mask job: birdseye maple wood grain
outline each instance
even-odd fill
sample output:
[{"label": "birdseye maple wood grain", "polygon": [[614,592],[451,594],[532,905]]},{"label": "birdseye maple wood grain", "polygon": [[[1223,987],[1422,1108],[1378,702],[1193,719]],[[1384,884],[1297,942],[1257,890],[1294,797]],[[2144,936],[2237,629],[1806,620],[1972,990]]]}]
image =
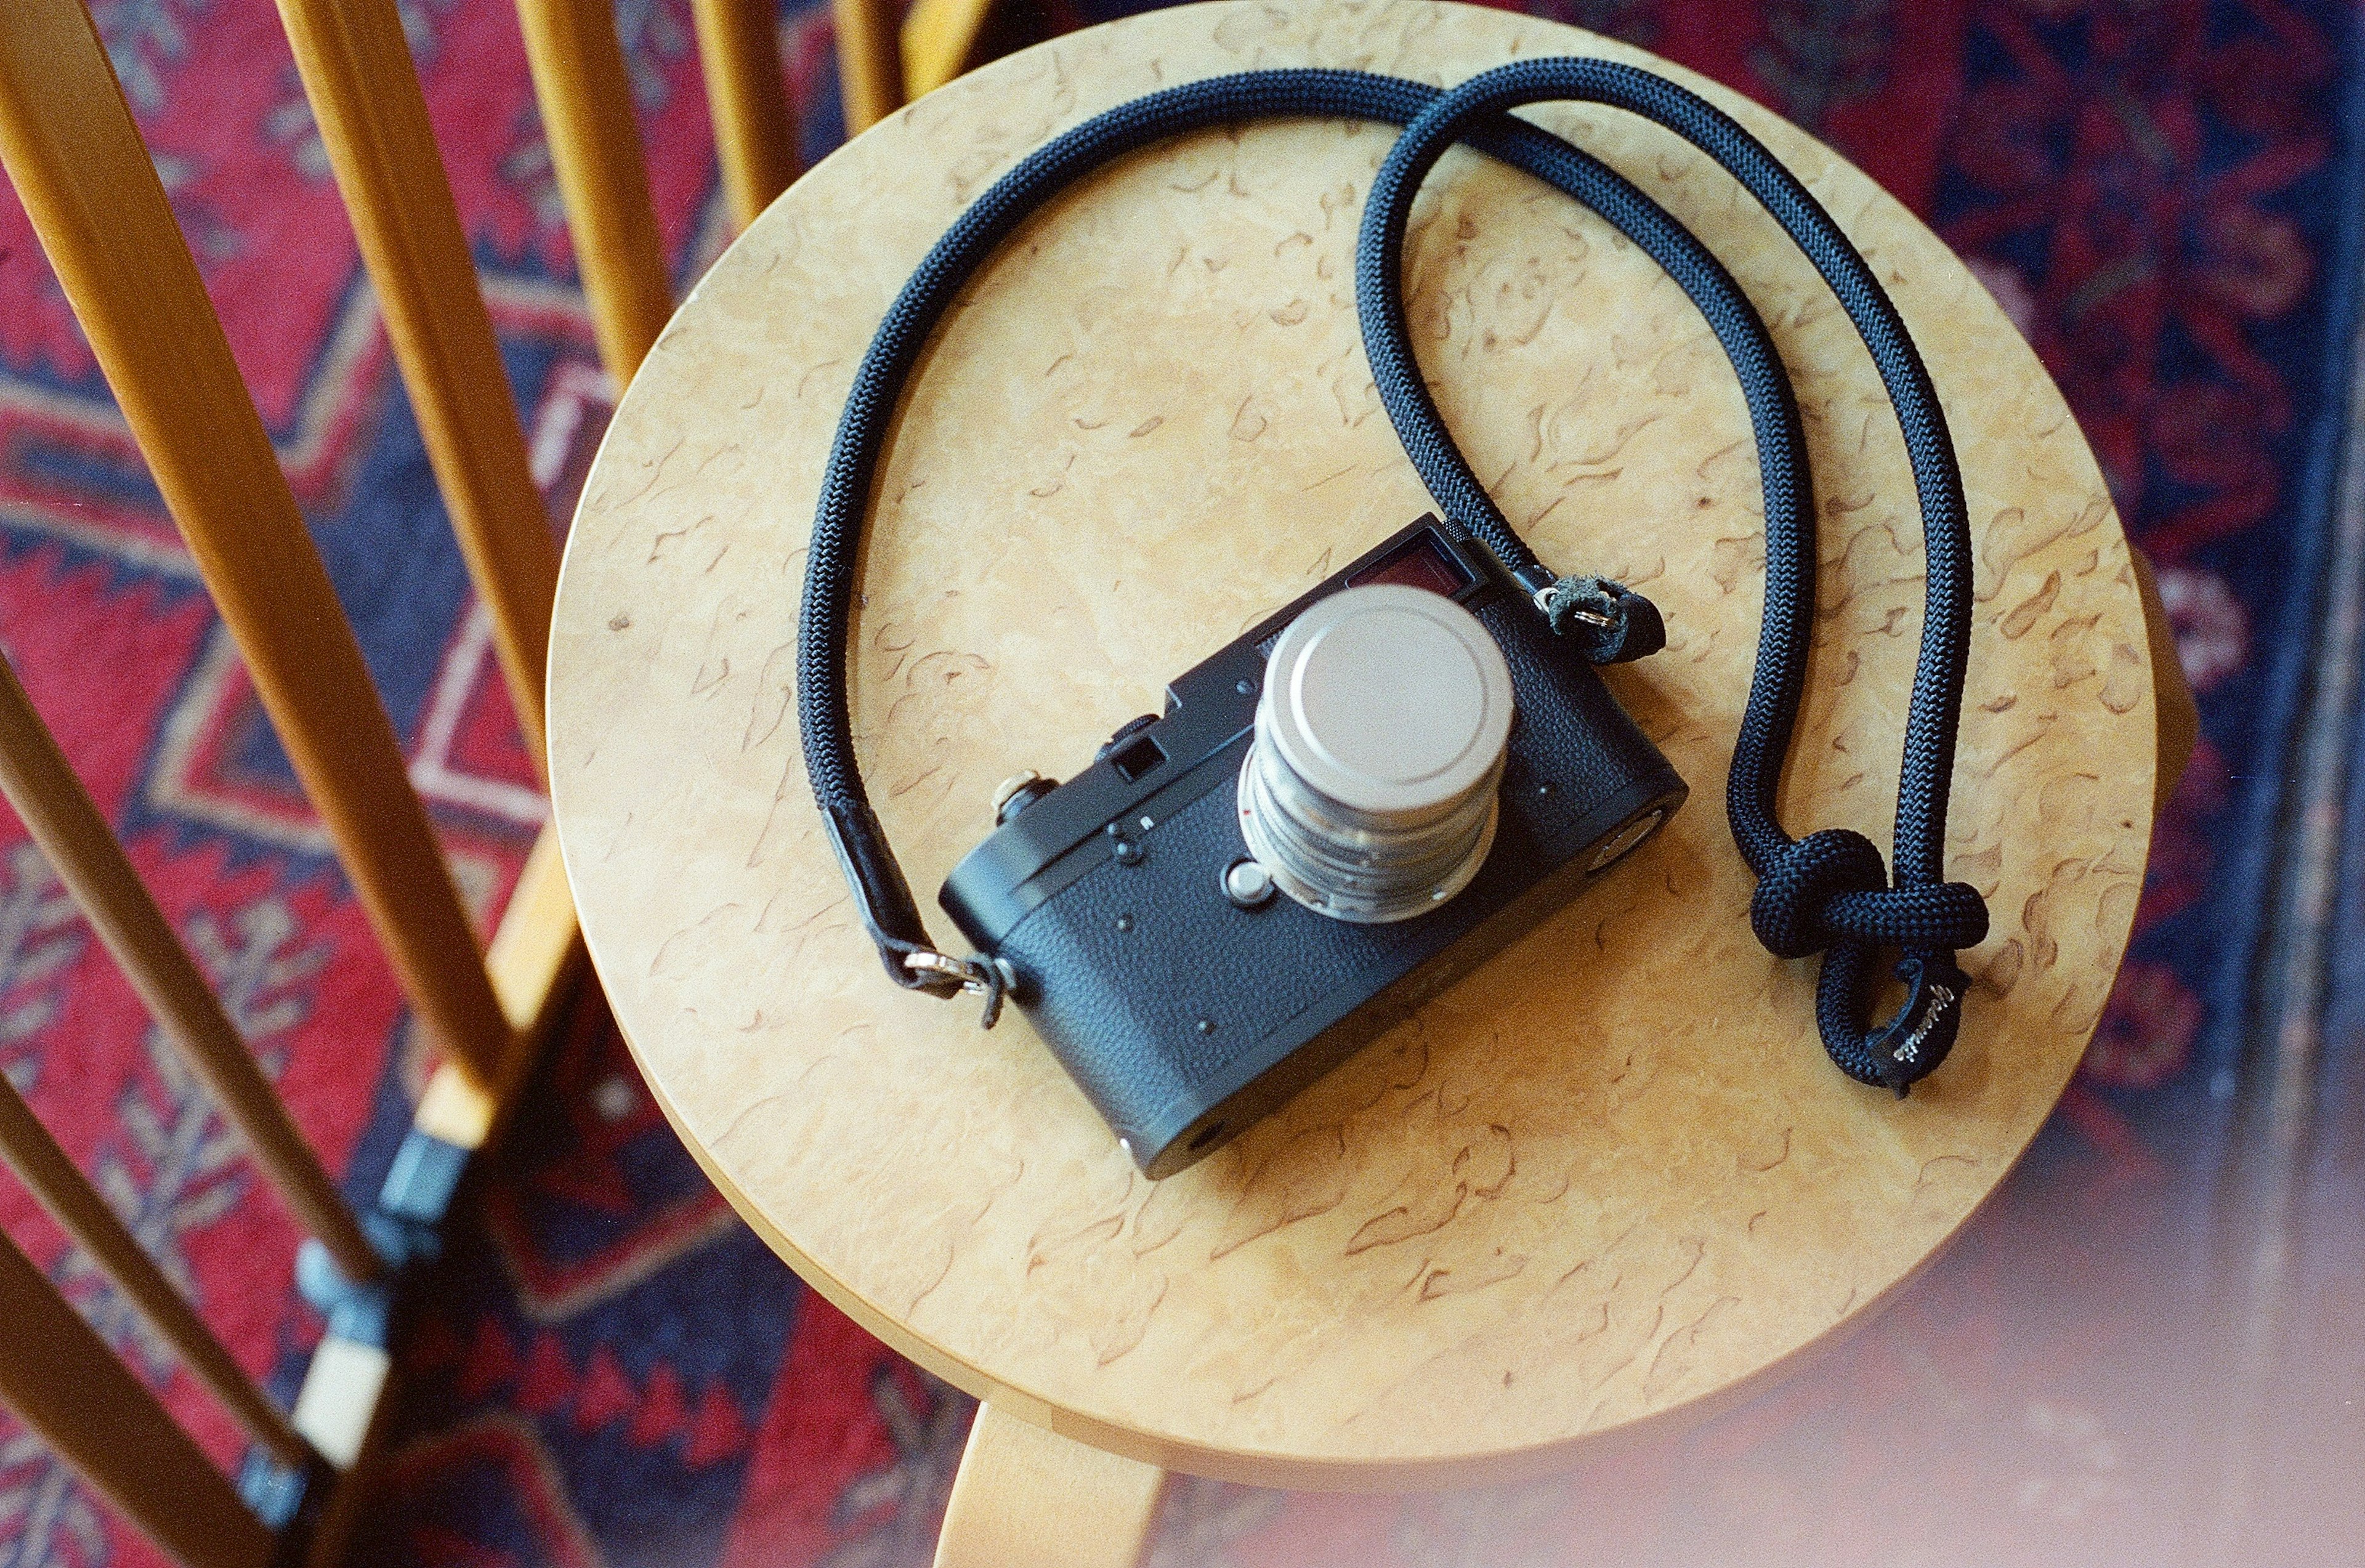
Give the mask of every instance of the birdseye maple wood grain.
[{"label": "birdseye maple wood grain", "polygon": [[[2152,659],[2130,554],[2097,466],[2038,360],[1945,245],[1855,169],[1740,96],[1586,33],[1489,9],[1386,3],[1193,6],[1077,34],[992,64],[893,116],[801,180],[700,283],[632,383],[588,483],[563,569],[550,683],[553,797],[585,934],[624,1032],[673,1123],[737,1209],[817,1288],[901,1351],[1008,1412],[1127,1457],[1260,1484],[1366,1487],[1474,1482],[1564,1462],[1596,1440],[1736,1393],[1869,1310],[1961,1226],[2027,1144],[2077,1064],[2122,958],[2146,864],[2156,756]],[[819,473],[853,370],[896,288],[970,198],[1059,129],[1160,85],[1250,67],[1323,62],[1452,83],[1512,57],[1598,52],[1666,69],[1737,116],[1800,174],[1865,251],[1921,341],[1959,443],[1976,537],[1977,610],[1948,862],[1994,914],[1955,1058],[1903,1103],[1844,1081],[1814,1036],[1811,964],[1770,958],[1746,926],[1750,885],[1720,802],[1757,633],[1763,581],[1761,490],[1743,400],[1716,342],[1679,289],[1597,218],[1507,170],[1450,154],[1416,208],[1407,274],[1422,363],[1476,470],[1550,564],[1615,574],[1654,596],[1669,622],[1667,652],[1608,678],[1695,790],[1672,826],[1588,894],[1217,1156],[1162,1184],[1146,1183],[1019,1015],[982,1034],[974,1010],[896,991],[858,931],[807,789],[792,700],[796,603]],[[923,902],[988,826],[993,783],[1026,766],[1063,777],[1193,661],[1430,505],[1378,406],[1355,326],[1351,268],[1357,215],[1391,129],[1296,121],[1202,134],[1129,158],[1053,206],[982,273],[925,359],[880,477],[854,629],[852,709],[873,801]],[[1818,646],[1781,811],[1794,832],[1844,824],[1887,842],[1923,590],[1920,529],[1900,434],[1866,354],[1809,265],[1721,169],[1666,133],[1610,111],[1558,106],[1534,113],[1638,182],[1718,252],[1771,324],[1804,408],[1821,512]]]}]

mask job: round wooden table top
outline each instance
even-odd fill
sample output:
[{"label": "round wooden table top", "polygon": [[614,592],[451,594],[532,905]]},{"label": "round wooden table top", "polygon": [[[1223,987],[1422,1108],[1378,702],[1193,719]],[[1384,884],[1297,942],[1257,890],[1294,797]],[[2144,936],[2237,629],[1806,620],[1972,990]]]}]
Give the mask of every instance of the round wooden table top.
[{"label": "round wooden table top", "polygon": [[[1167,1467],[1279,1485],[1381,1487],[1482,1481],[1564,1462],[1602,1436],[1739,1391],[1874,1306],[1940,1247],[2006,1174],[2064,1087],[2097,1021],[2131,928],[2152,820],[2156,695],[2131,557],[2096,464],[2038,360],[1957,258],[1895,201],[1819,144],[1732,93],[1587,33],[1486,8],[1386,1],[1195,5],[1079,33],[988,66],[887,120],[801,179],[698,285],[630,387],[589,479],[566,553],[550,665],[552,795],[584,932],[622,1030],[678,1133],[746,1220],[813,1286],[901,1352],[970,1392],[1078,1439]],[[1422,360],[1474,467],[1547,562],[1641,585],[1666,613],[1668,650],[1608,678],[1694,789],[1689,808],[1609,879],[1213,1159],[1152,1185],[1015,1014],[984,1034],[975,1007],[897,991],[857,927],[802,769],[791,689],[796,610],[818,476],[852,372],[897,287],[969,199],[1058,129],[1159,86],[1250,67],[1326,63],[1451,83],[1515,56],[1602,53],[1664,69],[1736,115],[1802,175],[1874,263],[1925,351],[1959,444],[1977,541],[1977,605],[1948,867],[1986,893],[1994,918],[1954,1057],[1904,1102],[1844,1080],[1816,1040],[1810,963],[1770,958],[1745,922],[1752,884],[1721,809],[1762,604],[1762,495],[1742,397],[1715,341],[1676,286],[1588,211],[1466,153],[1448,156],[1417,208],[1407,271]],[[1065,777],[1180,671],[1430,505],[1378,404],[1356,331],[1351,262],[1362,200],[1392,129],[1293,121],[1197,136],[1130,159],[1056,204],[983,273],[925,359],[881,476],[854,638],[853,711],[870,792],[925,908],[948,868],[988,830],[995,782],[1026,767]],[[1793,832],[1846,824],[1887,844],[1924,577],[1913,493],[1892,411],[1837,305],[1768,218],[1705,155],[1617,112],[1557,106],[1537,115],[1635,180],[1718,252],[1771,323],[1804,408],[1821,510],[1820,641],[1781,810]]]}]

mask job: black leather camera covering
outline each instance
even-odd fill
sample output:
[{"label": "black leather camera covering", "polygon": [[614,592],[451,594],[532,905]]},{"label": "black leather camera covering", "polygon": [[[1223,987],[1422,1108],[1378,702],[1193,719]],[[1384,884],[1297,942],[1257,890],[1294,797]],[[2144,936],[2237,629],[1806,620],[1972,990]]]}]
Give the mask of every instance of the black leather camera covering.
[{"label": "black leather camera covering", "polygon": [[[1018,814],[958,865],[939,898],[968,936],[1015,974],[1012,998],[1149,1176],[1164,1177],[1212,1151],[1574,895],[1608,843],[1653,814],[1672,815],[1687,788],[1579,655],[1552,633],[1541,614],[1482,548],[1426,518],[1371,552],[1173,683],[1164,716],[1135,732],[1157,742],[1163,759],[1141,772],[1141,751],[1105,756]],[[1472,585],[1457,595],[1497,640],[1510,670],[1516,707],[1495,843],[1468,888],[1432,912],[1387,924],[1357,924],[1327,918],[1278,893],[1255,908],[1235,905],[1223,890],[1226,868],[1248,854],[1238,823],[1235,784],[1250,740],[1264,658],[1273,637],[1309,603],[1345,586],[1424,533],[1464,566]]]}]

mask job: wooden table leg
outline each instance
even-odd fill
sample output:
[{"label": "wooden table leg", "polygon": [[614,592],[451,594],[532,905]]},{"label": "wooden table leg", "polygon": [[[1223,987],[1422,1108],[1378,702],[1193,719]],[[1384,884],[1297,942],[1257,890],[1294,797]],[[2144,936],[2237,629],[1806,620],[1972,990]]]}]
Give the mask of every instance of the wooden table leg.
[{"label": "wooden table leg", "polygon": [[2154,570],[2144,552],[2130,543],[2129,550],[2146,616],[2147,638],[2154,671],[2158,737],[2155,810],[2164,810],[2200,737],[2197,702],[2182,669],[2172,626],[2159,593]]},{"label": "wooden table leg", "polygon": [[980,1407],[950,1496],[935,1561],[936,1568],[1137,1568],[1149,1538],[1166,1480],[1165,1471],[1060,1437],[986,1404]]}]

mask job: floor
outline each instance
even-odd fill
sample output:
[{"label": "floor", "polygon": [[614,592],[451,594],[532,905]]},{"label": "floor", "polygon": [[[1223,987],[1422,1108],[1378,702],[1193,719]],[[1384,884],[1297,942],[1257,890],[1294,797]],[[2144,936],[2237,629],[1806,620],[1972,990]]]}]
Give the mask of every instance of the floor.
[{"label": "floor", "polygon": [[[2365,783],[2357,680],[2365,605],[2365,488],[2357,308],[2365,263],[2365,88],[2355,11],[2335,0],[1540,0],[1532,8],[1632,39],[1754,93],[1864,163],[1969,258],[2059,379],[2162,581],[2205,738],[2158,831],[2135,947],[2084,1070],[2027,1161],[1964,1237],[1874,1326],[1751,1406],[1551,1483],[1396,1500],[1283,1495],[1185,1479],[1171,1492],[1152,1561],[1164,1568],[1565,1563],[2321,1562],[2365,1556],[2365,1336],[2353,1282],[2365,1273]],[[806,1290],[728,1213],[666,1129],[594,999],[570,1024],[507,1142],[478,1177],[404,1343],[392,1472],[356,1556],[387,1564],[925,1564],[970,1406],[886,1351]],[[421,1050],[23,221],[0,197],[0,641],[312,1135],[360,1193],[375,1189],[420,1082]],[[267,0],[97,0],[93,7],[472,901],[492,919],[542,812]],[[297,1238],[11,823],[0,825],[0,1062],[252,1367],[288,1393],[319,1327],[286,1287]],[[499,0],[410,0],[404,9],[555,521],[565,518],[607,412],[510,7]],[[723,238],[685,0],[620,4],[667,241],[686,281]],[[157,1558],[28,1439],[0,1419],[0,1568],[91,1568]],[[15,1188],[0,1182],[0,1217],[226,1462],[238,1438]],[[785,14],[782,31],[813,156],[836,123],[824,14]],[[1077,9],[1037,6],[1009,24],[1019,36],[1080,20]]]}]

